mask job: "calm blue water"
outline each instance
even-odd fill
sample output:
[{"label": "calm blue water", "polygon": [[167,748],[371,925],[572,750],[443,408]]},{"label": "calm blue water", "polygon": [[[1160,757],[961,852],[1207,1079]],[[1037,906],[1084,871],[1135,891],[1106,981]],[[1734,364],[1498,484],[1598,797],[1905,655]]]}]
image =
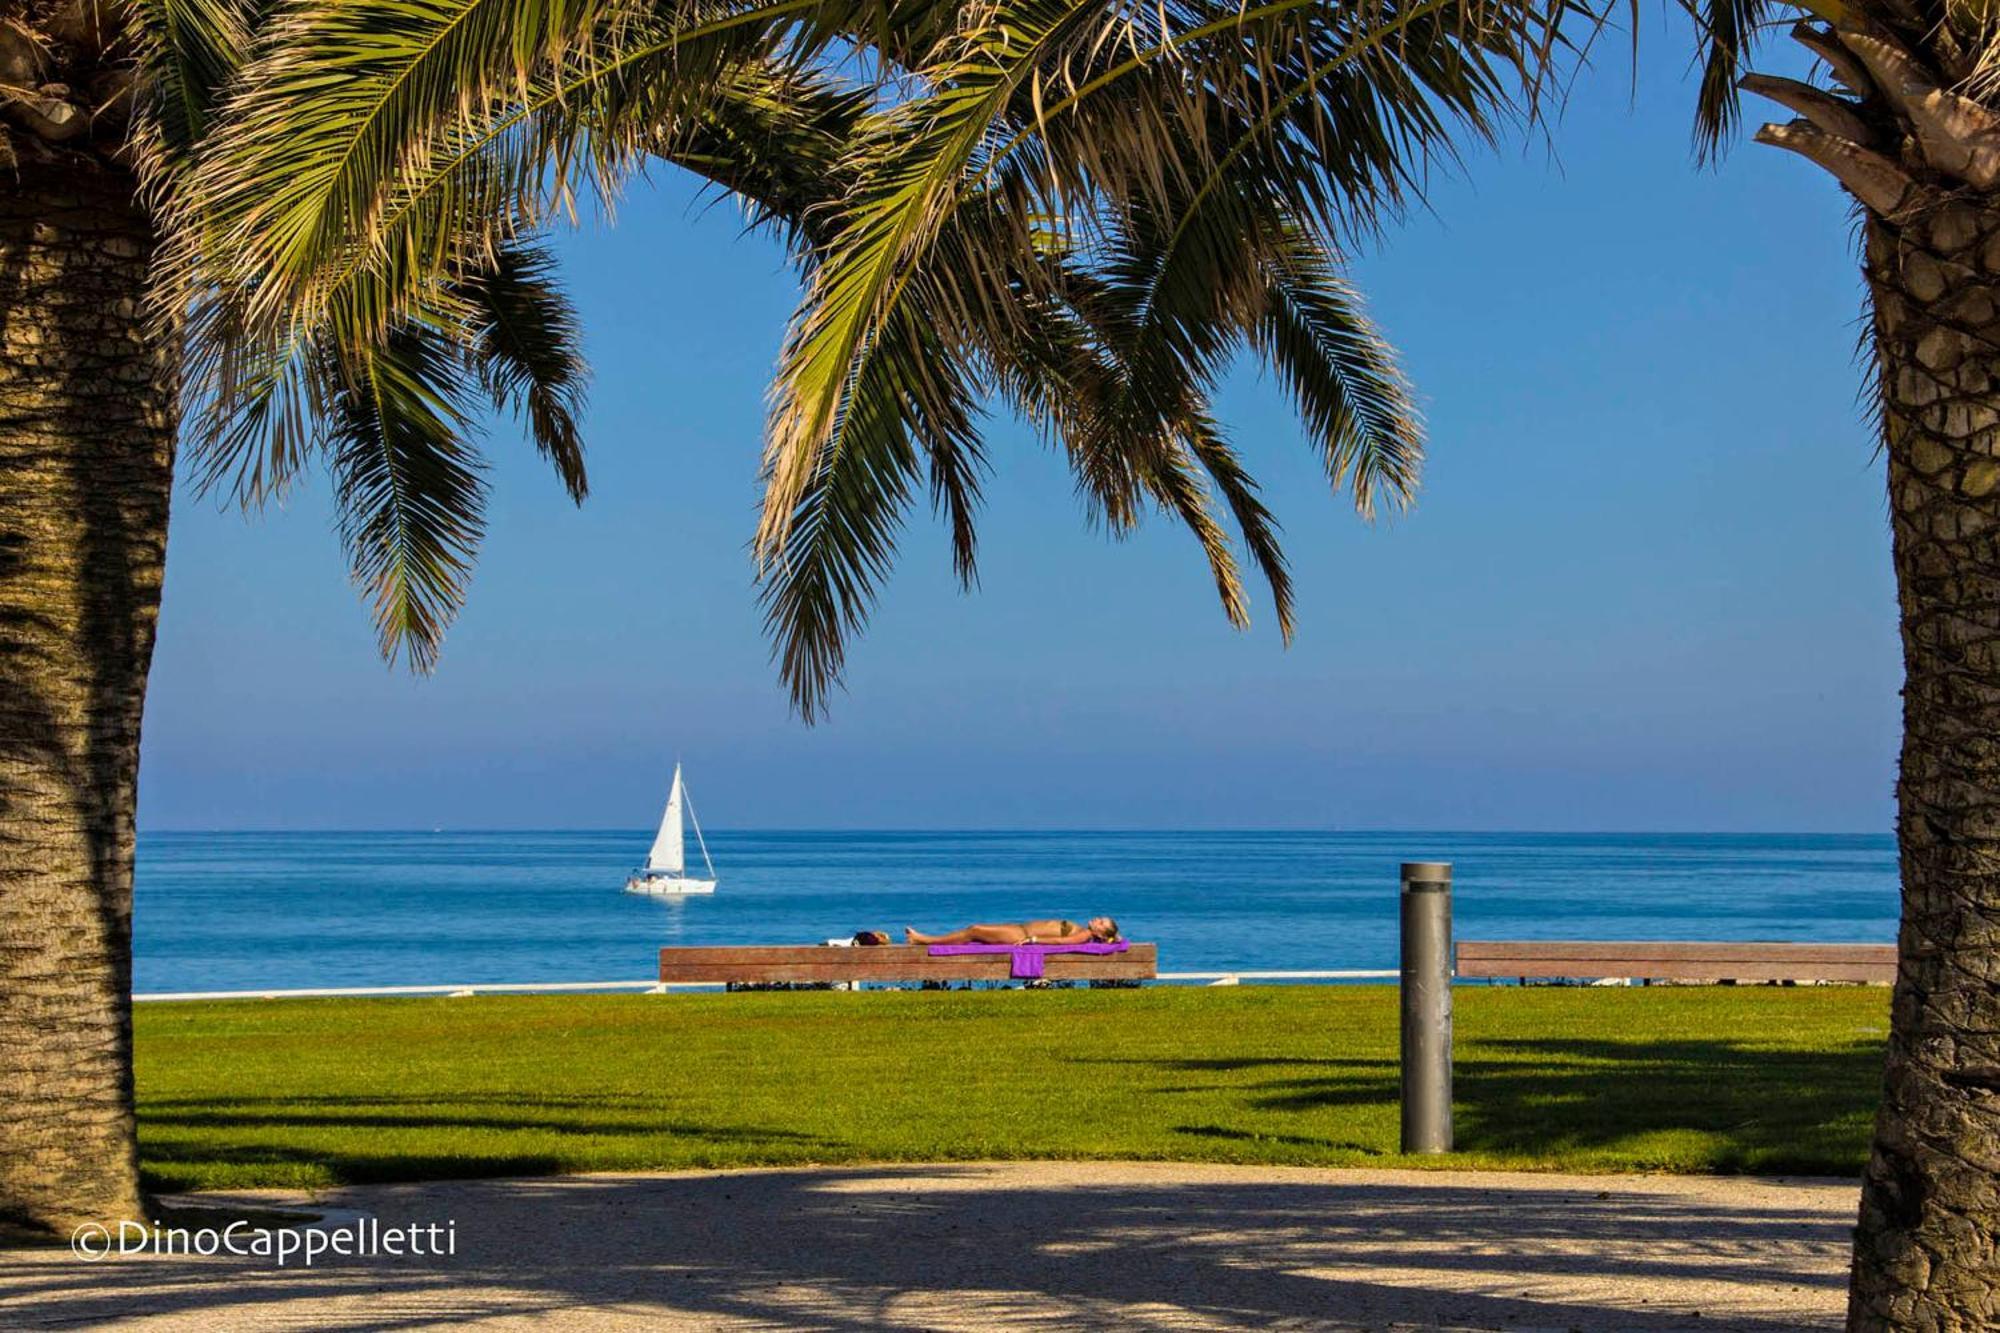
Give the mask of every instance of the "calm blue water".
[{"label": "calm blue water", "polygon": [[622,893],[626,869],[643,856],[650,833],[154,833],[139,840],[135,988],[138,992],[288,987],[645,979],[662,944],[811,942],[863,928],[950,928],[971,921],[1112,913],[1131,937],[1159,941],[1163,970],[1379,968],[1395,966],[1398,862],[1422,858],[1455,862],[1457,930],[1462,937],[1683,938],[1869,941],[1894,939],[1897,887],[1893,843],[1887,836],[1204,833],[719,832],[710,839],[722,884],[713,899],[672,902]]}]

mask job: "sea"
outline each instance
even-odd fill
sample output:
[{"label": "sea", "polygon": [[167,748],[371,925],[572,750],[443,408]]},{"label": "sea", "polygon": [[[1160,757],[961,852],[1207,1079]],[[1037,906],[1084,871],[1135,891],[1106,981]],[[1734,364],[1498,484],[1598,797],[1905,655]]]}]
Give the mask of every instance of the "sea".
[{"label": "sea", "polygon": [[1400,861],[1441,860],[1454,864],[1454,920],[1460,938],[1619,938],[1883,942],[1894,940],[1898,881],[1890,836],[1319,832],[710,831],[708,842],[721,883],[714,896],[670,901],[623,892],[627,871],[645,855],[651,830],[522,832],[154,832],[140,835],[136,881],[135,992],[143,993],[335,987],[645,980],[661,945],[817,942],[863,929],[950,929],[970,922],[1114,915],[1128,938],[1159,942],[1162,971],[1369,970],[1395,967]]}]

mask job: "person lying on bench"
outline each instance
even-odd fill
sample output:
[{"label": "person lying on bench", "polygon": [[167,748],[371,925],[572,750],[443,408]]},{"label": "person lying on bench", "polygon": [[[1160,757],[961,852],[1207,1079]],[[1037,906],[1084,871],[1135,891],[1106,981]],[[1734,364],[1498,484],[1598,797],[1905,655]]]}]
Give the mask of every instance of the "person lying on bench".
[{"label": "person lying on bench", "polygon": [[906,940],[917,945],[974,943],[995,945],[1112,943],[1121,940],[1117,923],[1110,917],[1098,916],[1081,926],[1066,919],[1052,919],[1000,924],[976,924],[944,934],[926,934],[906,926]]}]

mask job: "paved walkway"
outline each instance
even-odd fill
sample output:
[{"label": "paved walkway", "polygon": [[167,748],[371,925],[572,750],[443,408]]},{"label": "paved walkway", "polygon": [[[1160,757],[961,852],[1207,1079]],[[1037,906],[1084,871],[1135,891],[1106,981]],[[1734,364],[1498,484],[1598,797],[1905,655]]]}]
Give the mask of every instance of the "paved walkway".
[{"label": "paved walkway", "polygon": [[1324,1170],[1123,1163],[1016,1163],[555,1178],[358,1187],[315,1196],[263,1193],[234,1200],[319,1206],[324,1228],[357,1222],[453,1224],[450,1257],[328,1261],[280,1269],[256,1259],[116,1256],[88,1265],[63,1248],[0,1252],[0,1328],[143,1326],[146,1330],[395,1329],[466,1323],[497,1330],[557,1321],[564,1328],[1007,1329],[1045,1326],[1148,1329],[1772,1330],[1839,1327],[1853,1184],[1817,1181]]}]

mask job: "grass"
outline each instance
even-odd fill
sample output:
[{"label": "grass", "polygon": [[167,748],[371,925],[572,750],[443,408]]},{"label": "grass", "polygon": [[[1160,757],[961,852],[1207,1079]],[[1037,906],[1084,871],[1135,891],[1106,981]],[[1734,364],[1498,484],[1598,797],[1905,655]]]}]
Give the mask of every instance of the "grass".
[{"label": "grass", "polygon": [[782,1164],[1010,1158],[1106,1158],[1332,1165],[1448,1165],[1528,1169],[1857,1174],[1877,1093],[1888,996],[1879,989],[1462,989],[1457,993],[1456,1154],[1446,1161],[1397,1157],[1396,991],[1387,987],[1250,987],[1222,990],[907,992],[250,1001],[138,1005],[136,1027],[141,1155],[149,1184],[168,1189],[271,1186],[508,1174]]}]

